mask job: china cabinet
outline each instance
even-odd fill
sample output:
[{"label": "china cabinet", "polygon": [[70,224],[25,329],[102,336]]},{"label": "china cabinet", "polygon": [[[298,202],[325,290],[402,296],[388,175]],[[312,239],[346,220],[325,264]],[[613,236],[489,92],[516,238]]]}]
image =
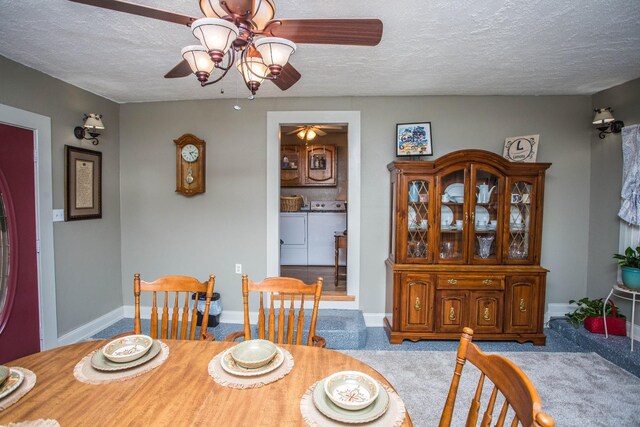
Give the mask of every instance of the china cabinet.
[{"label": "china cabinet", "polygon": [[465,325],[474,329],[474,339],[530,341],[537,345],[544,345],[545,339],[542,328],[547,270],[540,266],[541,238],[545,172],[550,163],[512,163],[493,153],[480,150],[463,150],[448,154],[435,161],[395,161],[388,165],[391,175],[391,232],[389,256],[387,260],[387,287],[385,328],[391,343],[399,343],[406,339],[458,339]]}]

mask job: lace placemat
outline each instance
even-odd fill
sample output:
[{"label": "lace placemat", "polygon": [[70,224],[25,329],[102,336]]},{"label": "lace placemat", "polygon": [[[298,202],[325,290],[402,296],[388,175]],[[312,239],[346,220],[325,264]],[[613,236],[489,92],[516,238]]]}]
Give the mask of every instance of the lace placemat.
[{"label": "lace placemat", "polygon": [[7,425],[1,425],[0,427],[61,427],[57,420],[49,419],[38,419],[38,420],[18,422],[14,423],[12,422]]},{"label": "lace placemat", "polygon": [[[370,427],[400,427],[404,422],[406,415],[406,408],[400,396],[388,386],[381,384],[387,392],[389,396],[389,406],[385,413],[379,418],[373,421],[366,423],[359,423],[359,425]],[[352,424],[336,421],[327,417],[318,410],[313,402],[313,391],[319,381],[307,389],[300,402],[300,410],[304,420],[309,426],[330,426],[345,426]]]},{"label": "lace placemat", "polygon": [[221,365],[221,359],[225,352],[224,351],[217,355],[209,362],[208,369],[209,375],[219,384],[228,387],[240,389],[258,388],[279,380],[287,375],[292,369],[294,365],[293,357],[287,350],[280,348],[284,356],[284,362],[276,369],[268,373],[262,375],[246,377],[244,376],[236,376],[229,373],[224,370]]},{"label": "lace placemat", "polygon": [[102,384],[127,380],[139,376],[156,368],[164,363],[167,359],[169,355],[169,347],[164,343],[160,341],[161,349],[159,354],[149,361],[139,366],[119,371],[101,371],[94,368],[91,363],[91,359],[94,353],[102,349],[93,351],[81,359],[74,368],[74,376],[78,381],[89,384]]},{"label": "lace placemat", "polygon": [[16,367],[10,367],[11,369],[15,369],[21,371],[24,376],[23,381],[18,388],[0,400],[0,412],[8,408],[14,404],[34,387],[36,383],[36,377],[35,373],[26,368]]}]

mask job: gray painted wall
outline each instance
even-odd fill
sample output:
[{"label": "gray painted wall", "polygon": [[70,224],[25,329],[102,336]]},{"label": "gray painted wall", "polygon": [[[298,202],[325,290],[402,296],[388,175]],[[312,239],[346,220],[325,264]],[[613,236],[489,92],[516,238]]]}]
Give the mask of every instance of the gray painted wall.
[{"label": "gray painted wall", "polygon": [[[588,281],[586,294],[578,294],[573,298],[577,299],[586,295],[591,298],[606,297],[616,280],[617,268],[612,256],[619,251],[618,247],[620,220],[617,215],[620,205],[620,193],[622,185],[622,161],[621,134],[607,135],[605,139],[599,139],[598,132],[594,131],[591,137],[591,188],[590,203]],[[614,117],[628,125],[640,123],[640,78],[598,93],[592,97],[593,107],[612,107]],[[630,321],[630,303],[620,300],[620,306]]]},{"label": "gray painted wall", "polygon": [[[103,153],[102,165],[103,219],[54,223],[54,232],[57,312],[59,337],[122,305],[122,294],[120,256],[120,233],[119,106],[115,103],[18,64],[0,56],[0,103],[50,117],[52,130],[52,176],[54,208],[64,208],[64,145],[94,149]],[[78,141],[73,134],[73,128],[82,124],[82,114],[92,112],[103,114],[106,129],[98,146],[94,146],[88,141]]]},{"label": "gray painted wall", "polygon": [[[241,311],[240,276],[234,274],[234,263],[242,263],[244,271],[257,280],[265,276],[266,116],[268,111],[361,110],[362,126],[361,308],[368,313],[384,313],[385,261],[388,249],[389,203],[389,175],[385,165],[395,159],[394,139],[396,122],[432,121],[435,158],[459,149],[478,148],[501,153],[505,137],[540,133],[538,161],[554,163],[547,173],[543,235],[542,265],[549,268],[547,302],[564,302],[587,291],[590,177],[591,98],[587,96],[546,97],[436,96],[429,97],[304,98],[259,99],[244,102],[240,113],[233,109],[234,100],[219,100],[125,104],[120,109],[121,171],[122,279],[125,305],[133,304],[131,281],[135,271],[149,277],[167,274],[189,274],[203,279],[210,273],[217,274],[216,290],[221,293],[225,309]],[[175,146],[172,140],[187,132],[207,140],[207,193],[188,199],[175,193]]]}]

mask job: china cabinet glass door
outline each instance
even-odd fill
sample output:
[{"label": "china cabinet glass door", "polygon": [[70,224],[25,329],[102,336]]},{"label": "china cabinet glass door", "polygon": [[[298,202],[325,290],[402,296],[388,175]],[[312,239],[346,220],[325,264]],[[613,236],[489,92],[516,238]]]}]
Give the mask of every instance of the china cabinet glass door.
[{"label": "china cabinet glass door", "polygon": [[446,171],[440,178],[440,194],[438,195],[440,208],[439,217],[439,250],[437,254],[440,263],[461,263],[465,261],[465,250],[466,246],[464,237],[469,219],[467,209],[469,202],[466,198],[467,192],[465,184],[466,170],[461,168],[450,171]]},{"label": "china cabinet glass door", "polygon": [[407,207],[407,237],[406,258],[408,262],[417,261],[424,262],[432,259],[431,253],[432,249],[429,244],[429,234],[431,217],[430,194],[432,186],[432,181],[423,178],[417,179],[409,177],[407,181],[406,193]]},{"label": "china cabinet glass door", "polygon": [[494,264],[499,262],[501,244],[500,237],[501,224],[500,211],[502,198],[501,193],[503,186],[503,179],[501,174],[488,168],[474,166],[472,168],[472,197],[473,207],[471,211],[471,222],[470,226],[471,232],[470,241],[472,250],[471,257],[473,263],[483,263]]},{"label": "china cabinet glass door", "polygon": [[535,211],[535,181],[525,178],[512,178],[508,180],[509,201],[508,220],[504,224],[508,223],[506,257],[509,263],[528,263],[532,262],[533,247],[533,239],[535,227],[535,217],[533,214]]}]

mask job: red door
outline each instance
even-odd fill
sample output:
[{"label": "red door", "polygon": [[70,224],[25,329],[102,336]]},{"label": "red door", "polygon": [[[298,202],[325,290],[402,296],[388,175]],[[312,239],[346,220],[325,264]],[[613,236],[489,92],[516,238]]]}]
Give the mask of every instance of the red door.
[{"label": "red door", "polygon": [[40,345],[36,237],[34,138],[32,131],[6,125],[0,124],[0,364],[39,351]]}]

